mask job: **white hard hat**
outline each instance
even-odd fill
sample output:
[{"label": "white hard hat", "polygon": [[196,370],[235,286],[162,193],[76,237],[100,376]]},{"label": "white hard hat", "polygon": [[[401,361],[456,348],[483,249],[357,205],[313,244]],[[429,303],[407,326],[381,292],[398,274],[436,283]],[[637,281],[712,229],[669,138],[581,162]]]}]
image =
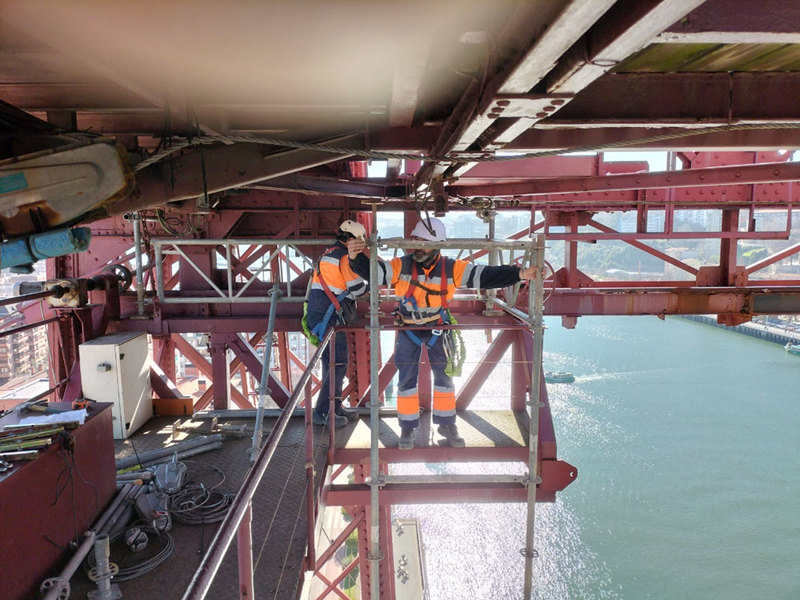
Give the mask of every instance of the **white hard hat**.
[{"label": "white hard hat", "polygon": [[[441,220],[431,217],[433,218],[420,220],[411,233],[411,236],[414,236],[424,240],[437,242],[446,241],[447,238],[445,225]],[[426,220],[428,222],[426,227]],[[430,230],[434,231],[432,234]]]},{"label": "white hard hat", "polygon": [[364,226],[357,222],[349,219],[342,222],[339,228],[340,231],[351,234],[354,237],[366,241],[366,230]]}]

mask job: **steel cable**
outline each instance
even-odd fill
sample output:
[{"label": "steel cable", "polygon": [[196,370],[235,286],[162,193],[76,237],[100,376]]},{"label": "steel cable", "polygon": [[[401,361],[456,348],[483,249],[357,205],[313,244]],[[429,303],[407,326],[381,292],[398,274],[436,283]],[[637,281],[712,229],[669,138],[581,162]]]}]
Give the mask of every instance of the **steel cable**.
[{"label": "steel cable", "polygon": [[[162,545],[154,554],[149,547],[146,552],[134,553],[124,546],[125,550],[119,552],[123,555],[116,559],[112,553],[109,558],[119,567],[117,574],[113,578],[114,583],[133,579],[150,572],[167,560],[174,550],[175,542],[168,532],[158,532],[150,526],[143,526],[142,531],[148,536],[148,545],[153,539],[162,541]],[[85,564],[87,572],[97,566],[94,552],[89,552]],[[125,535],[126,530],[122,530],[109,537],[110,551],[114,551],[113,544]],[[129,558],[143,554],[147,556],[143,559],[129,562],[123,565]]]}]

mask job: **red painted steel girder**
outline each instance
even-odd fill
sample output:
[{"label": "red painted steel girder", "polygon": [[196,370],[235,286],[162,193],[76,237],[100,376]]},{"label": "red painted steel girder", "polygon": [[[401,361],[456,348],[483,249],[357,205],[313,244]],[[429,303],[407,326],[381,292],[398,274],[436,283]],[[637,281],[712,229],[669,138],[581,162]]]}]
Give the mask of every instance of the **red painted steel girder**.
[{"label": "red painted steel girder", "polygon": [[[380,489],[380,504],[421,504],[465,502],[470,503],[527,502],[527,489],[520,483],[488,483],[468,483],[388,483]],[[577,475],[577,469],[565,461],[555,460],[542,460],[542,482],[537,488],[537,502],[555,502],[555,494],[574,480]],[[365,484],[332,484],[326,494],[327,506],[369,505],[370,487]]]},{"label": "red painted steel girder", "polygon": [[588,129],[566,128],[529,128],[515,139],[504,146],[504,150],[522,152],[542,152],[573,148],[613,148],[636,151],[649,150],[674,151],[679,150],[707,150],[724,151],[732,148],[746,151],[778,150],[798,147],[798,133],[796,129],[773,127],[763,124],[757,129],[730,129],[721,125],[714,132],[702,132],[684,127],[664,125],[657,127],[650,125],[637,126],[629,122],[623,127],[610,123],[596,123],[595,127]]},{"label": "red painted steel girder", "polygon": [[[692,287],[692,282],[686,282],[685,287],[659,287],[651,282],[613,282],[614,287],[600,287],[573,289],[559,288],[548,290],[545,315],[602,315],[729,314],[800,314],[800,286],[775,285],[767,280],[745,287]],[[139,320],[125,319],[115,322],[114,328],[119,331],[144,331],[156,335],[193,332],[234,333],[267,329],[267,312],[259,304],[241,304],[228,307],[228,316],[209,317],[210,308],[204,305],[191,305],[192,311],[188,314],[177,305],[173,314],[162,307],[161,317],[151,320]],[[455,301],[450,305],[462,328],[481,328],[519,326],[512,317],[482,315],[486,307],[480,301]],[[275,331],[298,331],[303,307],[299,304],[281,303],[275,325]],[[129,297],[123,315],[136,314],[135,299]],[[380,320],[381,327],[391,328],[391,319],[385,317]],[[388,302],[381,307],[389,315],[395,303]]]},{"label": "red painted steel girder", "polygon": [[[521,182],[466,186],[457,184],[449,186],[447,190],[451,195],[468,196],[527,196],[595,192],[613,192],[629,190],[745,185],[761,183],[778,183],[800,181],[800,163],[766,163],[761,164],[651,173],[641,173],[587,177],[548,179],[541,179]],[[758,202],[758,198],[729,199],[720,192],[715,198],[708,194],[709,205],[738,205],[747,206],[753,202]],[[790,201],[791,195],[763,199],[767,206],[786,206]],[[681,199],[676,197],[674,205],[679,206]],[[623,206],[616,209],[623,210]]]},{"label": "red painted steel girder", "polygon": [[729,43],[734,42],[753,43],[754,38],[762,42],[788,43],[790,39],[796,38],[800,27],[800,4],[781,0],[760,0],[756,3],[743,3],[739,0],[708,0],[679,21],[675,23],[659,36],[659,40],[688,43]]},{"label": "red painted steel girder", "polygon": [[769,289],[755,286],[744,288],[675,288],[671,289],[641,288],[594,289],[590,288],[576,289],[556,289],[550,294],[545,306],[545,315],[595,316],[608,315],[652,315],[733,314],[742,315],[765,314],[797,314],[800,310],[800,287],[793,287]]},{"label": "red painted steel girder", "polygon": [[691,129],[705,128],[719,125],[721,129],[730,126],[764,126],[768,128],[777,124],[794,124],[800,120],[800,108],[794,100],[800,80],[800,72],[723,73],[704,72],[688,73],[610,73],[594,82],[540,126],[550,128],[573,128],[588,129],[605,126],[681,126]]}]

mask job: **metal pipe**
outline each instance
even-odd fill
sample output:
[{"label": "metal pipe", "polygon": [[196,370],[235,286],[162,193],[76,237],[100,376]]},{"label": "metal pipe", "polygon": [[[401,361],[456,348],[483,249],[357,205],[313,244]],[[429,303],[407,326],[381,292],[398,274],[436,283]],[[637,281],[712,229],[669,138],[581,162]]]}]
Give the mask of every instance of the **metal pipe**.
[{"label": "metal pipe", "polygon": [[305,450],[306,464],[306,488],[307,520],[307,537],[306,570],[314,570],[316,563],[316,542],[315,531],[316,527],[315,520],[316,511],[315,500],[314,472],[315,468],[314,459],[314,441],[312,419],[312,402],[311,385],[307,384],[304,389],[305,407],[305,432],[306,446]]},{"label": "metal pipe", "polygon": [[170,238],[151,238],[151,244],[156,247],[176,245],[185,246],[216,246],[239,245],[275,246],[284,245],[293,247],[298,245],[307,246],[330,246],[336,243],[337,240],[332,238],[324,239],[320,238],[310,239],[284,238],[280,239],[266,238],[234,238],[212,239],[187,239],[177,240]]},{"label": "metal pipe", "polygon": [[524,600],[530,600],[532,592],[533,560],[537,555],[534,544],[536,488],[539,480],[538,466],[539,414],[541,406],[541,381],[543,350],[543,276],[544,254],[544,235],[538,235],[535,242],[534,259],[536,266],[538,267],[534,281],[534,290],[529,290],[528,309],[532,316],[533,336],[533,356],[531,362],[530,418],[528,472],[530,480],[528,487],[526,529],[526,543],[523,552],[525,559],[524,590]]},{"label": "metal pipe", "polygon": [[[496,212],[492,209],[485,211],[488,218],[488,240],[494,240],[496,228]],[[492,289],[486,291],[487,299],[486,306],[486,310],[489,311],[493,310],[493,300],[496,296],[496,290]],[[494,248],[489,250],[489,266],[494,266],[499,265],[498,250]]]},{"label": "metal pipe", "polygon": [[94,575],[96,577],[97,591],[95,594],[90,593],[89,597],[101,600],[110,600],[122,597],[116,584],[111,584],[112,573],[110,568],[109,553],[109,535],[103,534],[96,537],[94,545],[94,552],[96,564]]},{"label": "metal pipe", "polygon": [[[256,417],[257,413],[257,409],[218,409],[199,412],[194,414],[192,419],[196,419],[203,420],[216,418],[221,419],[251,419]],[[277,418],[282,414],[282,409],[264,409],[264,418]],[[370,416],[370,408],[366,406],[364,407],[355,407],[347,410],[363,416]],[[388,407],[381,407],[379,413],[384,416],[396,416],[397,412],[396,408]],[[304,417],[304,409],[297,409],[289,417],[296,418]]]},{"label": "metal pipe", "polygon": [[126,496],[123,497],[121,502],[117,505],[115,509],[110,515],[107,520],[102,523],[102,526],[95,526],[94,529],[99,534],[108,533],[115,529],[120,528],[116,525],[121,521],[122,528],[127,524],[127,520],[133,510],[133,503],[145,486],[131,483]]},{"label": "metal pipe", "polygon": [[163,303],[165,299],[164,280],[163,257],[161,244],[154,244],[155,263],[156,271],[156,292],[159,302]]},{"label": "metal pipe", "polygon": [[252,503],[248,502],[247,507],[237,531],[237,547],[239,582],[239,600],[253,600],[255,596],[253,570],[252,533],[251,527],[252,519]]},{"label": "metal pipe", "polygon": [[[213,409],[195,413],[191,418],[201,420],[216,418],[221,419],[251,419],[257,416],[257,409]],[[264,409],[263,414],[264,418],[277,418],[283,413],[282,409]],[[298,409],[293,411],[290,417],[297,418],[304,416],[304,409]]]},{"label": "metal pipe", "polygon": [[277,285],[273,285],[270,295],[271,299],[267,333],[265,338],[265,345],[261,376],[258,390],[259,398],[253,435],[250,457],[251,462],[255,461],[261,445],[262,437],[262,428],[264,411],[267,397],[267,385],[269,369],[271,360],[272,338],[275,329],[276,311],[278,303],[278,299],[281,293]]},{"label": "metal pipe", "polygon": [[328,415],[328,424],[329,448],[335,449],[335,415],[336,400],[335,396],[336,380],[336,375],[335,371],[336,367],[336,337],[338,332],[334,323],[334,333],[329,346],[329,362],[328,366],[329,370],[328,391],[329,404]]},{"label": "metal pipe", "polygon": [[530,321],[530,317],[522,311],[508,304],[504,301],[497,298],[493,298],[493,303],[511,315],[523,321],[528,322]]},{"label": "metal pipe", "polygon": [[221,442],[224,437],[220,434],[214,434],[208,436],[187,440],[165,448],[149,451],[132,456],[119,459],[116,462],[116,469],[119,470],[127,468],[164,456],[172,456],[173,453],[215,442]]},{"label": "metal pipe", "polygon": [[[223,445],[223,441],[221,441],[204,444],[187,450],[178,451],[177,458],[179,461],[206,452],[221,448]],[[147,461],[141,466],[146,467],[156,466],[155,465],[169,462],[172,460],[172,456],[163,456],[158,458]]]},{"label": "metal pipe", "polygon": [[136,288],[138,316],[145,316],[144,301],[144,287],[141,242],[141,217],[139,212],[134,212],[132,215],[134,239],[135,260],[136,270]]},{"label": "metal pipe", "polygon": [[488,250],[519,250],[524,251],[530,248],[530,242],[526,241],[517,241],[513,240],[509,241],[487,240],[463,239],[455,238],[440,242],[411,240],[403,238],[388,238],[378,240],[377,245],[381,248],[418,249],[422,248],[445,249]]},{"label": "metal pipe", "polygon": [[375,231],[370,237],[370,326],[370,422],[371,434],[370,457],[370,521],[369,528],[370,534],[368,559],[370,563],[370,586],[369,597],[373,600],[378,600],[380,596],[379,581],[380,558],[379,495],[379,430],[380,426],[379,407],[379,371],[378,358],[380,329],[378,315],[380,304],[378,286],[378,256],[377,237]]},{"label": "metal pipe", "polygon": [[48,319],[28,324],[0,332],[0,338],[5,337],[31,329],[42,326],[46,325],[53,322],[57,321],[62,317],[53,317]]},{"label": "metal pipe", "polygon": [[[241,304],[259,303],[264,302],[266,296],[247,296],[231,297],[223,296],[201,297],[189,297],[177,296],[175,297],[164,297],[161,301],[162,304],[207,304],[218,303]],[[282,298],[282,302],[305,302],[305,296],[287,297]]]},{"label": "metal pipe", "polygon": [[526,484],[529,479],[527,475],[499,475],[489,474],[485,475],[477,474],[433,474],[431,475],[383,475],[378,482],[382,485],[387,484],[461,484],[484,483],[513,483]]},{"label": "metal pipe", "polygon": [[261,450],[258,457],[249,470],[235,499],[226,515],[184,594],[183,600],[200,600],[206,596],[216,573],[250,502],[272,458],[285,431],[291,414],[297,406],[304,387],[311,376],[311,371],[320,359],[322,351],[331,338],[333,331],[329,330],[321,341],[320,345],[300,379],[270,435],[266,444]]},{"label": "metal pipe", "polygon": [[69,290],[61,286],[55,285],[45,290],[16,296],[12,296],[8,298],[0,299],[0,306],[19,303],[42,298],[47,298],[53,296],[60,297]]},{"label": "metal pipe", "polygon": [[[49,586],[49,590],[42,600],[58,600],[64,597],[61,593],[64,589],[64,585],[68,582],[93,547],[96,535],[92,529],[84,533],[85,538],[65,567],[61,571],[58,578],[52,578],[45,581],[40,589],[43,590]],[[55,585],[47,585],[55,582]]]},{"label": "metal pipe", "polygon": [[103,527],[118,507],[128,495],[133,487],[133,483],[126,483],[109,506],[93,525],[92,529],[96,531],[102,530]]}]

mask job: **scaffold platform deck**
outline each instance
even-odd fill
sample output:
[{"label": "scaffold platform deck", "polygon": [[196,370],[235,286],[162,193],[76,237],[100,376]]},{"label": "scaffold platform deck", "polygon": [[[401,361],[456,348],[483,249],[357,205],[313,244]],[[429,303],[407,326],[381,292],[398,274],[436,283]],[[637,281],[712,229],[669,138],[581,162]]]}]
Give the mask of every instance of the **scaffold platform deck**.
[{"label": "scaffold platform deck", "polygon": [[[401,431],[398,421],[395,417],[383,417],[380,422],[379,437],[379,449],[381,460],[388,462],[430,462],[518,460],[526,461],[528,456],[527,443],[529,432],[529,419],[526,411],[496,410],[458,412],[457,423],[460,435],[465,439],[466,448],[454,448],[440,445],[437,441],[443,439],[436,431],[429,412],[422,413],[419,426],[415,432],[415,451],[401,450],[397,448]],[[361,417],[357,422],[336,431],[336,449],[333,462],[340,464],[358,464],[369,459],[371,429],[369,417]]]}]

